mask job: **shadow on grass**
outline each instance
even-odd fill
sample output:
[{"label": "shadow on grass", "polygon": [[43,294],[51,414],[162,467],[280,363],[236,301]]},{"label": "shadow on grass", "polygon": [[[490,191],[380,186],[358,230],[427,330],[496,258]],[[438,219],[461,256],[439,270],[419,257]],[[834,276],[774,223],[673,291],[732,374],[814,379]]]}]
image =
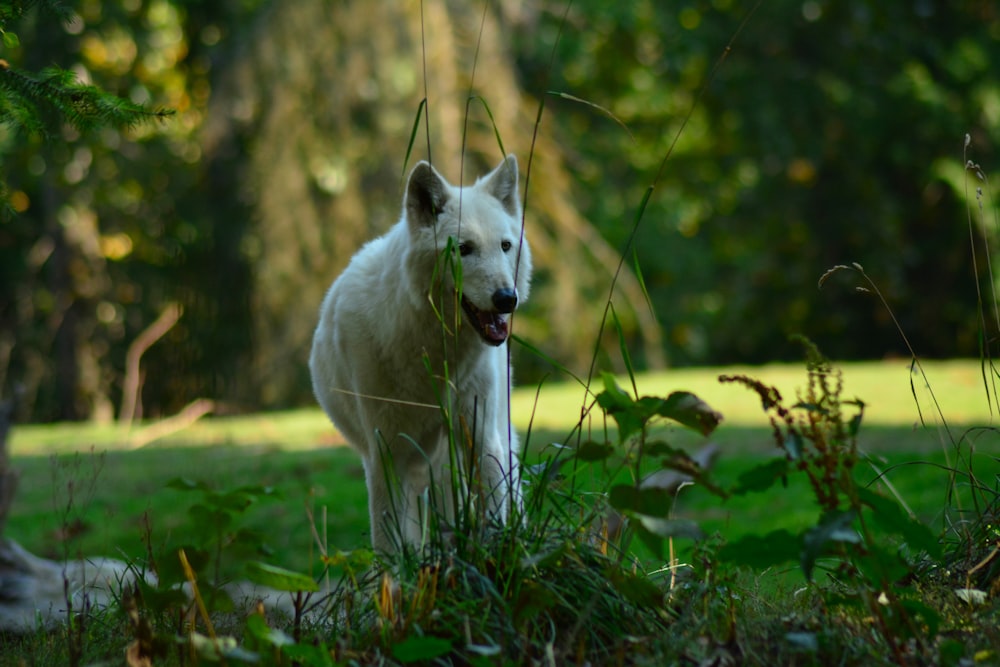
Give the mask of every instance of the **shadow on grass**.
[{"label": "shadow on grass", "polygon": [[145,557],[144,534],[149,533],[154,549],[168,542],[176,542],[191,525],[189,508],[199,500],[197,496],[167,487],[167,482],[178,477],[203,482],[220,492],[244,486],[273,486],[277,495],[247,512],[245,527],[264,533],[277,561],[308,572],[318,559],[309,523],[307,506],[319,522],[326,508],[326,538],[332,548],[351,548],[368,543],[368,527],[363,470],[358,459],[348,448],[334,448],[291,452],[272,447],[213,446],[209,447],[150,447],[132,451],[94,451],[72,454],[15,457],[14,466],[20,471],[20,484],[4,534],[36,554],[52,558],[110,556],[128,559]]},{"label": "shadow on grass", "polygon": [[[278,495],[247,512],[247,527],[261,531],[274,551],[272,561],[308,573],[318,559],[306,507],[312,509],[320,536],[325,528],[330,549],[352,549],[368,545],[368,520],[363,469],[355,453],[345,446],[290,451],[273,445],[156,446],[130,451],[89,451],[77,454],[14,456],[22,479],[5,534],[33,552],[51,558],[105,555],[129,559],[145,557],[144,535],[149,531],[154,548],[176,540],[191,522],[188,509],[198,498],[166,487],[177,476],[203,482],[220,491],[256,484],[275,488]],[[939,518],[948,485],[947,459],[937,433],[927,428],[864,426],[858,444],[873,460],[856,471],[863,483],[877,484],[888,494],[896,493],[917,516],[933,522]],[[675,508],[675,516],[697,520],[707,535],[718,532],[730,541],[749,533],[763,534],[778,528],[796,529],[816,524],[818,512],[811,491],[796,479],[783,489],[722,500],[695,486],[682,489]],[[711,438],[721,449],[712,477],[723,487],[733,487],[741,474],[779,454],[768,429],[723,425]],[[555,453],[548,443],[565,441],[566,433],[538,429],[531,434],[528,463]],[[691,453],[706,442],[698,436],[680,428],[663,430],[655,435]],[[996,479],[1000,466],[992,456],[976,454],[972,463],[980,480]],[[601,488],[600,470],[587,471],[589,485]],[[994,433],[986,432],[976,442],[986,451]]]}]

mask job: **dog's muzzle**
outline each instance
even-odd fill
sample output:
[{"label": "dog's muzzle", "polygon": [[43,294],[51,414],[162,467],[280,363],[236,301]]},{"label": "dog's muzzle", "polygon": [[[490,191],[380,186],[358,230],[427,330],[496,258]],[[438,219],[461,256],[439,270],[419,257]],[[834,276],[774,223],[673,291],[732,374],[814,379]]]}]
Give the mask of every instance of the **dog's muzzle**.
[{"label": "dog's muzzle", "polygon": [[498,346],[505,342],[509,334],[508,315],[515,311],[518,301],[516,289],[512,288],[502,288],[495,291],[492,298],[494,308],[490,310],[482,310],[477,307],[463,295],[462,300],[463,309],[483,340],[489,345]]}]

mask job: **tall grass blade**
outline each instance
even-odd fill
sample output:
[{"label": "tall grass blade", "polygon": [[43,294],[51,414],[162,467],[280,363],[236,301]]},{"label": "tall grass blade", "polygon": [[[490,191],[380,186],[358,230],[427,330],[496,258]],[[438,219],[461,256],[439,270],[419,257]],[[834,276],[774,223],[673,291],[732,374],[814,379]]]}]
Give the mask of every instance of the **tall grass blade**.
[{"label": "tall grass blade", "polygon": [[556,370],[570,378],[583,387],[587,386],[583,379],[576,375],[567,367],[530,342],[514,333],[510,333],[509,340],[515,342],[533,355],[553,366]]},{"label": "tall grass blade", "polygon": [[914,378],[918,373],[917,361],[915,357],[913,357],[910,362],[909,383],[911,392],[918,415],[921,426],[926,426],[926,425],[919,399],[917,395],[914,382]]},{"label": "tall grass blade", "polygon": [[433,164],[431,148],[431,144],[429,120],[429,114],[427,109],[429,97],[428,90],[427,55],[425,28],[425,24],[424,1],[420,0],[420,26],[421,48],[421,64],[423,75],[423,99],[421,103],[425,108],[424,118],[425,120],[425,131],[427,154],[427,159],[429,163]]},{"label": "tall grass blade", "polygon": [[648,290],[641,267],[638,256],[637,248],[633,245],[632,252],[632,269],[651,315],[656,319],[655,308]]},{"label": "tall grass blade", "polygon": [[625,334],[612,302],[609,301],[610,311],[615,328],[623,361],[632,386],[633,394],[637,400],[639,395],[635,378],[635,370],[629,353]]},{"label": "tall grass blade", "polygon": [[628,135],[631,141],[635,144],[635,138],[625,123],[620,119],[611,111],[604,107],[591,101],[561,91],[549,90],[547,94],[590,107],[609,118],[622,128]]},{"label": "tall grass blade", "polygon": [[[420,121],[422,117],[426,118],[427,97],[425,97],[420,102],[415,116],[402,166],[401,181],[405,181],[407,168],[409,163],[418,130],[420,125]],[[428,160],[430,160],[430,152],[428,147]]]},{"label": "tall grass blade", "polygon": [[468,115],[469,104],[473,101],[477,101],[480,102],[490,121],[501,154],[501,158],[505,157],[507,154],[503,141],[490,106],[484,98],[478,95],[474,95],[469,98],[466,109]]}]

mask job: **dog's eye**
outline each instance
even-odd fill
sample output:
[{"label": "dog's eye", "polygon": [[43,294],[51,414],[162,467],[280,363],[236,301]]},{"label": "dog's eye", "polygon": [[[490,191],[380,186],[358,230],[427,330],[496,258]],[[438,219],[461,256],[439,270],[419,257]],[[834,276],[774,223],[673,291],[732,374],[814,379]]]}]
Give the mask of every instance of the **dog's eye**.
[{"label": "dog's eye", "polygon": [[470,255],[473,251],[473,247],[471,243],[465,242],[461,242],[458,247],[460,255],[463,257]]},{"label": "dog's eye", "polygon": [[511,249],[512,245],[510,241],[508,240],[504,240],[501,244],[501,248],[503,252],[507,252]]}]

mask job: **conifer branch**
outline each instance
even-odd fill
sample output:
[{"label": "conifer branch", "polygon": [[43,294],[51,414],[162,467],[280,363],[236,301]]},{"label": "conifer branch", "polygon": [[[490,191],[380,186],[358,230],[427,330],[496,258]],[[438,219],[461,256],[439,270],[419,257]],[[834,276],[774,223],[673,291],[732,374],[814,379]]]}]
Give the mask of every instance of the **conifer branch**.
[{"label": "conifer branch", "polygon": [[[6,60],[0,58],[0,124],[21,132],[47,134],[46,128],[65,121],[82,132],[99,127],[126,129],[151,120],[161,120],[173,114],[172,110],[150,108],[106,92],[97,87],[79,82],[72,72],[52,66],[37,73],[24,71],[13,66]],[[73,15],[73,11],[58,0],[0,0],[0,30],[5,42],[18,43],[16,35],[5,30],[11,23],[22,17],[35,6],[62,21],[69,20]]]},{"label": "conifer branch", "polygon": [[152,109],[105,92],[96,87],[79,82],[72,72],[56,68],[48,68],[36,75],[11,67],[5,62],[0,62],[0,123],[18,130],[44,133],[46,119],[50,124],[53,118],[64,120],[82,132],[100,127],[126,129],[151,120],[162,120],[175,113],[168,109]]},{"label": "conifer branch", "polygon": [[22,17],[37,4],[42,9],[64,20],[69,19],[73,14],[72,10],[59,0],[8,0],[0,3],[0,30],[5,29],[8,24]]}]

